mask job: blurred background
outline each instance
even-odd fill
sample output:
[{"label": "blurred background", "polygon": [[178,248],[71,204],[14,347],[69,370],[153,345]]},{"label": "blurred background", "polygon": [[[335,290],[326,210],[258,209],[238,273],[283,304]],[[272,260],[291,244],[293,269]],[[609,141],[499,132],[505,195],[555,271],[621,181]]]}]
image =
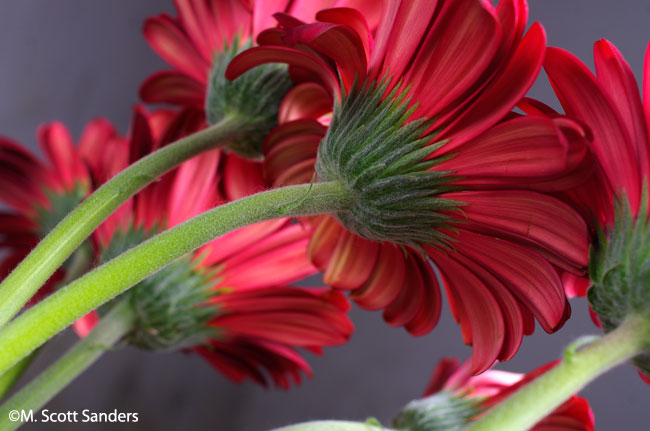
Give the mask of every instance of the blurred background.
[{"label": "blurred background", "polygon": [[[431,334],[417,339],[384,324],[379,313],[352,310],[356,331],[348,345],[326,349],[324,356],[308,358],[314,370],[314,378],[287,392],[261,388],[248,382],[238,386],[226,380],[198,357],[180,354],[152,354],[129,348],[107,354],[47,406],[51,411],[79,410],[137,412],[141,421],[135,424],[98,424],[28,425],[23,430],[52,430],[85,429],[262,431],[296,422],[314,419],[364,419],[373,415],[386,424],[405,403],[421,394],[435,364],[443,356],[469,357],[471,350],[461,342],[460,331],[445,305],[440,324]],[[140,81],[165,65],[149,48],[140,33],[145,17],[167,11],[173,13],[171,0],[106,1],[96,0],[26,0],[0,2],[0,133],[35,148],[35,130],[43,121],[62,120],[77,138],[86,122],[98,116],[105,116],[125,134]],[[644,52],[650,37],[650,2],[635,0],[530,0],[530,22],[541,21],[547,29],[549,44],[570,50],[592,66],[592,43],[603,36],[616,44],[641,80]],[[581,394],[590,400],[599,430],[648,429],[650,388],[643,384],[631,367],[620,367],[597,380]],[[597,333],[589,318],[585,300],[572,300],[573,318],[553,337],[538,328],[534,336],[526,338],[516,358],[497,367],[523,373],[559,357],[566,346],[579,335]],[[31,377],[76,340],[69,330],[49,344],[26,377]],[[530,94],[560,108],[543,75]]]}]

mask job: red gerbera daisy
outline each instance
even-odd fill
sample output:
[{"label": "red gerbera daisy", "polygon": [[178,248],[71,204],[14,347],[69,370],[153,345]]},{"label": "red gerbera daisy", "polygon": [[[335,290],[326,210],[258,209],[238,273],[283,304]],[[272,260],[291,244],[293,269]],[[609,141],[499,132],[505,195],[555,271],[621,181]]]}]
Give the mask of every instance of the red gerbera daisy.
[{"label": "red gerbera daisy", "polygon": [[[89,193],[92,181],[98,181],[97,174],[110,167],[114,160],[104,149],[108,146],[118,146],[121,139],[111,124],[102,118],[89,123],[83,132],[78,147],[74,143],[68,130],[62,123],[54,122],[41,126],[37,133],[38,143],[47,160],[43,162],[20,144],[9,139],[0,137],[0,202],[8,206],[8,210],[0,211],[0,251],[4,252],[0,261],[0,280],[8,275],[11,271],[52,228]],[[32,301],[49,292],[64,277],[65,268],[55,273]]]},{"label": "red gerbera daisy", "polygon": [[[543,61],[546,35],[537,23],[524,35],[528,9],[524,0],[502,0],[495,10],[489,2],[477,0],[437,1],[385,1],[383,17],[373,39],[361,12],[347,8],[323,10],[316,15],[317,22],[308,24],[285,14],[275,15],[281,27],[263,31],[257,39],[261,46],[247,50],[232,61],[226,74],[231,80],[258,64],[282,61],[314,78],[293,88],[280,108],[281,125],[271,133],[264,144],[266,173],[278,184],[310,181],[315,163],[320,180],[341,181],[357,201],[366,201],[348,212],[319,219],[308,251],[313,263],[324,272],[325,283],[351,292],[351,297],[365,309],[383,309],[388,324],[405,327],[412,335],[424,335],[436,325],[440,310],[439,281],[446,288],[454,317],[460,322],[465,342],[474,346],[473,372],[485,371],[496,359],[507,360],[517,352],[523,335],[534,331],[533,315],[548,333],[562,326],[570,311],[557,269],[583,274],[587,261],[587,226],[573,208],[547,193],[583,182],[582,163],[586,156],[581,128],[571,120],[537,115],[521,116],[510,111],[534,82]],[[437,264],[437,277],[426,258]],[[327,115],[335,106],[330,127]]]},{"label": "red gerbera daisy", "polygon": [[316,12],[327,7],[354,7],[366,11],[371,25],[377,22],[380,10],[372,0],[303,0],[299,1],[281,0],[174,0],[178,16],[174,18],[164,14],[150,18],[144,24],[144,34],[151,48],[175,69],[156,72],[147,78],[140,88],[140,95],[144,101],[152,103],[167,103],[204,108],[209,77],[215,58],[229,50],[233,44],[240,44],[235,48],[241,48],[250,38],[254,39],[261,30],[273,25],[272,13],[285,12],[303,19],[312,19]]},{"label": "red gerbera daisy", "polygon": [[[135,327],[127,337],[130,343],[146,349],[188,348],[199,353],[226,376],[236,381],[248,378],[266,386],[268,377],[278,386],[289,388],[291,376],[298,384],[302,373],[311,374],[310,367],[296,349],[300,347],[318,353],[322,347],[345,343],[354,328],[346,315],[349,305],[342,294],[323,289],[312,289],[287,286],[317,272],[305,254],[310,233],[301,226],[282,219],[257,224],[234,231],[213,241],[140,283],[121,297],[134,303],[137,315]],[[243,197],[264,188],[260,165],[213,149],[185,163],[139,193],[96,232],[100,260],[107,260],[158,231],[174,226],[219,204]],[[202,126],[201,112],[189,109],[173,116],[167,111],[147,112],[139,107],[136,112],[131,141],[131,161]],[[94,311],[75,324],[77,331],[84,336],[99,319]]]},{"label": "red gerbera daisy", "polygon": [[[426,429],[431,429],[438,421],[445,424],[445,429],[455,429],[454,424],[461,430],[467,422],[477,418],[517,390],[553,367],[556,363],[547,364],[526,375],[496,370],[489,370],[479,376],[471,376],[469,362],[460,365],[456,358],[444,358],[436,367],[421,400],[416,400],[406,406],[396,421],[396,426],[400,429],[417,429],[417,423],[426,424]],[[568,400],[531,428],[531,431],[594,431],[594,416],[586,399],[574,395]]]},{"label": "red gerbera daisy", "polygon": [[[593,252],[590,264],[590,277],[593,284],[588,293],[593,312],[594,321],[608,331],[618,327],[625,318],[634,314],[647,315],[650,305],[650,292],[647,287],[647,213],[647,187],[650,176],[650,154],[649,150],[650,104],[648,97],[650,90],[650,45],[646,52],[643,89],[646,100],[642,101],[632,69],[615,46],[607,40],[600,40],[594,45],[595,75],[581,61],[566,51],[556,48],[548,48],[545,66],[552,84],[566,113],[584,123],[589,129],[592,136],[590,145],[600,168],[587,184],[570,193],[570,197],[593,215],[603,234],[593,245]],[[637,357],[635,363],[647,374],[642,376],[646,382],[650,373],[650,355],[646,353],[644,357]]]}]

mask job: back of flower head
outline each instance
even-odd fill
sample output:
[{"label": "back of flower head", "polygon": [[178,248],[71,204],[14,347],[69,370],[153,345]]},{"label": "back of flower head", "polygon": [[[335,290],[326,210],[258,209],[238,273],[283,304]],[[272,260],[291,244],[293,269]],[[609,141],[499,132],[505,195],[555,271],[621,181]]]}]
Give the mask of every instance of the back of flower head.
[{"label": "back of flower head", "polygon": [[[148,103],[167,103],[201,109],[204,113],[208,124],[212,125],[234,116],[240,124],[242,134],[225,147],[243,157],[257,159],[261,158],[261,146],[265,135],[276,125],[279,104],[292,85],[285,66],[277,65],[268,65],[246,74],[234,82],[224,79],[224,72],[230,60],[239,52],[251,46],[261,30],[272,24],[272,14],[278,12],[294,14],[301,19],[312,19],[315,12],[326,7],[343,7],[358,3],[353,0],[339,0],[333,3],[329,0],[314,0],[307,2],[295,2],[284,0],[257,0],[253,1],[231,0],[201,0],[194,2],[184,0],[176,2],[177,18],[164,14],[152,17],[145,22],[143,33],[153,50],[172,66],[173,70],[165,70],[154,73],[143,82],[140,89],[141,98]],[[378,8],[374,5],[363,5],[371,18],[376,21]]]},{"label": "back of flower head", "polygon": [[[247,378],[264,385],[271,383],[289,389],[292,379],[299,384],[302,374],[311,375],[311,369],[297,348],[318,352],[323,347],[344,343],[354,329],[347,316],[347,300],[341,294],[324,289],[293,287],[288,285],[315,273],[316,269],[306,260],[305,253],[309,232],[298,225],[281,218],[240,229],[215,240],[188,256],[175,262],[141,282],[129,291],[77,322],[75,327],[80,335],[87,335],[102,317],[119,304],[126,303],[133,316],[133,323],[125,338],[126,342],[146,350],[163,351],[188,349],[199,354],[228,378],[239,382]],[[172,227],[218,204],[243,197],[264,188],[259,164],[216,149],[186,162],[138,194],[98,229],[95,236],[98,262],[104,262],[162,230]],[[130,162],[202,126],[202,114],[192,107],[179,112],[161,111],[149,112],[139,106],[135,112],[130,141]]]},{"label": "back of flower head", "polygon": [[338,182],[348,191],[352,205],[337,214],[310,220],[315,227],[309,249],[310,260],[323,271],[326,284],[348,292],[357,304],[369,310],[384,310],[383,317],[392,326],[403,326],[414,336],[426,334],[436,326],[441,306],[440,286],[446,289],[454,318],[461,324],[464,341],[474,347],[472,371],[479,374],[498,360],[508,360],[516,353],[524,335],[533,332],[535,317],[548,333],[559,329],[570,314],[559,273],[584,274],[587,261],[587,229],[584,220],[571,206],[549,194],[585,181],[581,168],[586,154],[582,129],[576,122],[539,115],[520,116],[511,112],[529,88],[541,68],[545,47],[545,33],[537,23],[524,35],[528,12],[525,1],[503,0],[496,9],[482,0],[434,2],[385,1],[379,26],[374,32],[364,25],[364,12],[348,8],[324,10],[316,14],[316,22],[301,22],[285,14],[275,15],[280,27],[264,30],[258,37],[259,45],[241,53],[230,64],[225,75],[232,80],[260,63],[284,62],[303,81],[290,91],[280,107],[280,124],[267,138],[263,147],[266,175],[277,185],[305,183],[316,173],[318,181]]},{"label": "back of flower head", "polygon": [[585,124],[592,136],[591,149],[598,163],[599,170],[593,180],[571,195],[577,204],[591,212],[597,233],[593,239],[589,270],[591,285],[588,291],[589,302],[596,321],[607,333],[636,321],[639,327],[637,336],[645,337],[645,353],[633,359],[645,381],[650,380],[650,281],[649,262],[650,248],[648,224],[648,182],[650,178],[650,156],[648,151],[650,107],[648,99],[648,86],[650,70],[647,62],[650,50],[646,51],[646,67],[644,71],[645,99],[642,103],[634,75],[629,65],[614,45],[605,39],[594,44],[596,76],[579,60],[571,54],[558,48],[549,48],[545,68],[565,111]]}]

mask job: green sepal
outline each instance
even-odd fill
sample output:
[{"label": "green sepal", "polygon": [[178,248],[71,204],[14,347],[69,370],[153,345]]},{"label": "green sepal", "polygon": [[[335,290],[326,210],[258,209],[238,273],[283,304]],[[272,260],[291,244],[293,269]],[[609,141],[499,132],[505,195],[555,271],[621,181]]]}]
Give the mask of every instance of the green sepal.
[{"label": "green sepal", "polygon": [[425,398],[412,401],[406,405],[393,422],[393,426],[400,431],[459,431],[465,428],[469,420],[481,412],[480,404],[481,398],[465,398],[443,390]]},{"label": "green sepal", "polygon": [[74,188],[61,192],[48,189],[43,190],[50,203],[49,207],[36,206],[36,213],[34,217],[38,229],[37,233],[40,238],[44,238],[67,214],[77,207],[86,196],[88,192],[88,186],[76,181]]},{"label": "green sepal", "polygon": [[390,78],[377,82],[355,83],[349,93],[343,95],[341,101],[335,107],[330,127],[319,147],[316,169],[320,181],[336,181],[343,185],[351,199],[351,207],[335,215],[347,229],[365,238],[376,241],[386,241],[419,249],[423,245],[446,247],[454,239],[444,232],[453,232],[453,224],[459,223],[450,213],[458,210],[463,203],[441,198],[440,194],[457,189],[451,184],[455,179],[453,172],[430,170],[435,166],[451,157],[447,155],[431,158],[431,154],[446,144],[448,140],[434,141],[439,131],[428,132],[433,120],[425,118],[410,119],[417,106],[410,103],[409,88],[403,89],[399,83],[387,94]]},{"label": "green sepal", "polygon": [[[628,200],[625,195],[616,203],[614,224],[609,229],[600,231],[596,240],[591,249],[589,272],[592,284],[588,291],[588,298],[592,309],[596,313],[606,333],[615,330],[627,317],[640,316],[650,321],[650,232],[648,218],[648,192],[647,185],[644,189],[643,197],[637,216],[633,214]],[[647,374],[650,374],[650,353],[634,357],[633,363]],[[648,334],[647,347],[650,352],[650,335]]]},{"label": "green sepal", "polygon": [[[131,306],[135,315],[133,328],[125,338],[126,343],[143,349],[160,351],[175,350],[206,343],[209,338],[218,337],[218,330],[209,326],[209,322],[218,314],[218,308],[207,304],[209,299],[213,294],[211,287],[218,282],[215,279],[216,271],[210,271],[200,268],[197,260],[186,257],[176,261],[142,281],[129,290],[99,309],[100,314],[105,315],[116,301],[126,300]],[[107,261],[145,240],[158,229],[154,226],[150,231],[142,228],[130,228],[124,232],[116,231],[113,236],[109,245],[102,251],[101,262]]]},{"label": "green sepal", "polygon": [[224,147],[243,157],[256,160],[262,158],[262,145],[265,138],[272,129],[277,126],[278,112],[283,98],[292,86],[286,66],[279,64],[268,64],[257,67],[245,73],[233,81],[225,79],[225,72],[230,61],[240,52],[251,47],[250,41],[242,46],[237,36],[230,46],[224,46],[223,51],[215,53],[210,73],[205,105],[206,118],[209,124],[213,125],[219,123],[227,117],[236,117],[241,123],[241,134]]}]

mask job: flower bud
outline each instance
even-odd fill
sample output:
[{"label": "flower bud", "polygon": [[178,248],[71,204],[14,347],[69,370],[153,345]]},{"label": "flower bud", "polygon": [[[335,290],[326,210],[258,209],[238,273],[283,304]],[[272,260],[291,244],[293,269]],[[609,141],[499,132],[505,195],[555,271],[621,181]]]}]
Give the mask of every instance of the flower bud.
[{"label": "flower bud", "polygon": [[405,406],[394,421],[394,427],[401,431],[461,431],[471,419],[481,411],[480,405],[482,400],[478,398],[466,398],[456,395],[451,392],[444,390],[427,397],[412,401]]}]

